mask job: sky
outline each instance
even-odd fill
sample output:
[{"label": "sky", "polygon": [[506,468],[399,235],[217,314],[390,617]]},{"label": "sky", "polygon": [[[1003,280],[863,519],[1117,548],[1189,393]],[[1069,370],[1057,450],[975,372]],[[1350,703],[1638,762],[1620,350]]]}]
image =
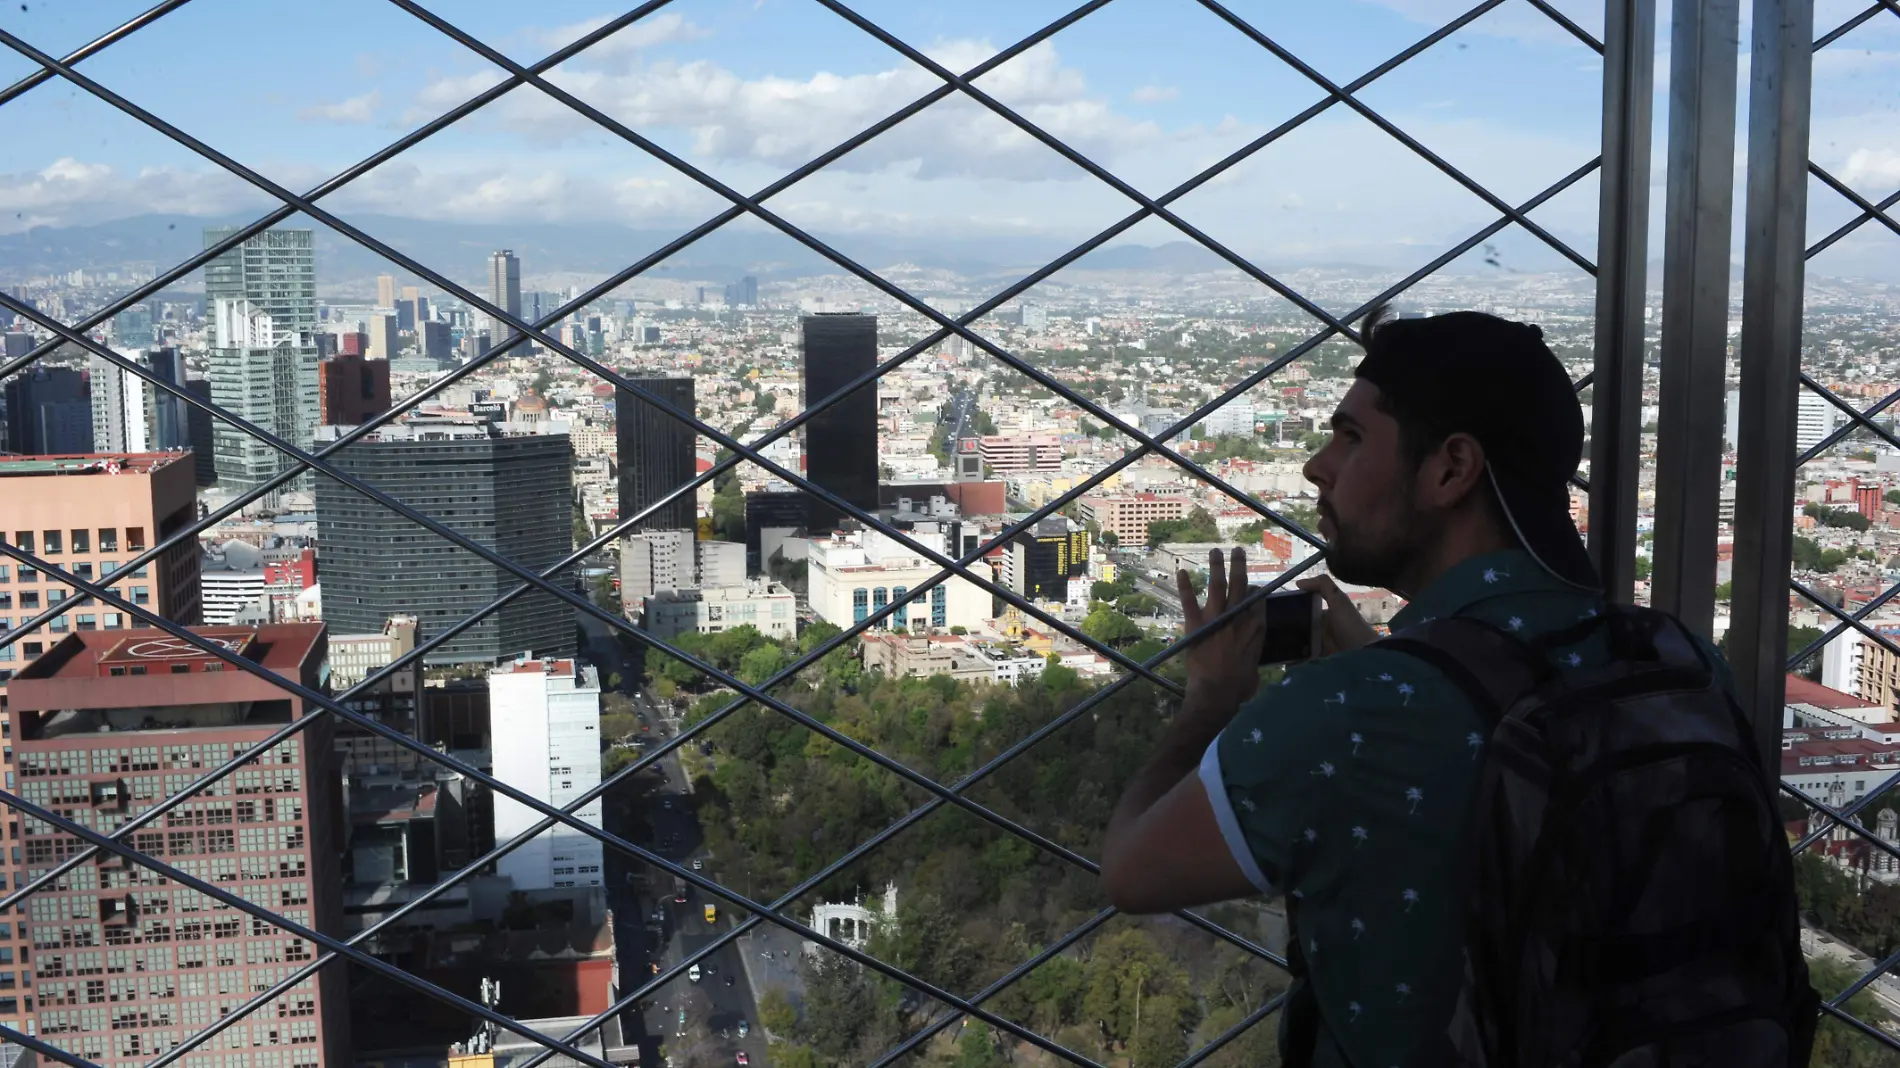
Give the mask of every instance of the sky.
[{"label": "sky", "polygon": [[[501,80],[501,69],[387,0],[194,0],[81,64],[83,72],[276,182],[304,191]],[[675,0],[551,71],[548,79],[746,195],[943,83],[933,74],[813,0]],[[1113,0],[975,83],[1147,195],[1158,195],[1325,96],[1316,84],[1192,0]],[[344,218],[386,215],[491,223],[598,222],[683,231],[726,206],[722,197],[530,86],[518,87],[324,200]],[[910,238],[1044,235],[1078,241],[1132,210],[1131,200],[968,98],[954,94],[770,200],[773,210],[848,247],[854,233]],[[1426,258],[1496,217],[1485,203],[1365,119],[1339,104],[1178,202],[1180,216],[1238,250],[1276,265]],[[1594,53],[1523,0],[1511,0],[1361,91],[1359,99],[1509,202],[1525,199],[1597,154],[1602,64]],[[74,86],[56,79],[0,108],[0,232],[99,223],[153,211],[218,216],[270,208],[269,198]],[[1900,188],[1900,18],[1879,15],[1817,59],[1813,156],[1873,200]],[[1465,9],[1458,0],[1232,0],[1230,9],[1334,81],[1349,81]],[[949,69],[965,70],[1069,10],[1046,0],[854,0],[852,8]],[[437,0],[442,15],[513,60],[532,62],[618,13],[595,0]],[[4,0],[0,28],[59,55],[136,15],[144,2]],[[1539,208],[1534,219],[1593,256],[1598,185],[1591,177]],[[1661,210],[1668,26],[1660,30],[1654,195]],[[1809,215],[1817,237],[1855,212],[1819,189]],[[1548,266],[1529,238],[1511,231],[1497,241],[1501,257]],[[1556,6],[1600,36],[1601,3],[1559,0]],[[1840,247],[1843,262],[1897,236],[1872,226]],[[1148,221],[1124,239],[1154,245],[1182,237],[1166,222]],[[1829,29],[1862,5],[1820,0],[1816,26]],[[0,83],[35,69],[17,52],[0,48]]]}]

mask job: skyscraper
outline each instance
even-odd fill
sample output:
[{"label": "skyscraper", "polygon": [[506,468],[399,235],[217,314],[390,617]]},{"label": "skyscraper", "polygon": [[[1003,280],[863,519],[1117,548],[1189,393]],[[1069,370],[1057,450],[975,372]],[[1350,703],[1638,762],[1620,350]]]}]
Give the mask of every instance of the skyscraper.
[{"label": "skyscraper", "polygon": [[418,336],[420,353],[425,358],[433,360],[440,364],[447,364],[452,358],[452,348],[451,329],[448,323],[432,320],[421,322]]},{"label": "skyscraper", "polygon": [[[520,263],[511,250],[498,250],[491,255],[489,295],[490,303],[518,319],[521,313]],[[488,329],[492,345],[498,345],[514,333],[511,328],[505,328],[500,322],[491,320]]]},{"label": "skyscraper", "polygon": [[[878,454],[875,384],[867,384],[812,417],[804,426],[806,475],[814,483],[867,512],[877,509]],[[804,356],[804,404],[809,408],[856,379],[873,372],[877,359],[877,318],[873,315],[854,313],[820,313],[802,319]],[[836,529],[844,513],[814,497],[807,500],[807,526],[813,535]]]},{"label": "skyscraper", "polygon": [[725,289],[725,303],[729,306],[757,306],[758,290],[756,277],[748,275],[737,282],[727,285]]},{"label": "skyscraper", "polygon": [[[568,436],[518,433],[507,427],[470,418],[388,425],[331,456],[332,464],[537,573],[566,556],[572,549],[571,497],[572,453]],[[475,613],[518,583],[512,575],[427,531],[335,480],[322,477],[315,488],[326,622],[343,634],[378,631],[390,615],[416,615],[422,641]],[[515,599],[431,652],[428,663],[495,663],[526,650],[553,658],[574,653],[573,609],[543,593],[531,592]],[[339,432],[325,427],[318,440],[329,441]],[[558,586],[572,580],[563,574],[552,579]]]},{"label": "skyscraper", "polygon": [[[619,515],[628,518],[692,479],[696,470],[695,437],[693,429],[625,388],[616,391],[616,438],[619,468]],[[634,527],[634,531],[691,529],[695,526],[696,510],[695,493],[679,495]],[[695,414],[694,380],[690,377],[634,379],[641,387],[685,413]]]},{"label": "skyscraper", "polygon": [[[186,405],[187,437],[193,453],[195,481],[200,488],[216,485],[217,479],[215,440],[213,432],[214,419],[209,412],[194,405]],[[187,391],[205,401],[211,401],[211,387],[208,379],[188,378],[185,384]]]},{"label": "skyscraper", "polygon": [[[122,808],[139,790],[158,791],[161,777],[185,782],[240,754],[253,753],[256,762],[234,776],[235,790],[208,790],[178,810],[189,813],[166,837],[170,862],[321,931],[336,931],[341,922],[339,857],[344,835],[330,813],[341,811],[331,717],[319,717],[302,732],[265,750],[255,747],[283,726],[313,712],[299,698],[155,629],[69,633],[12,681],[8,692],[16,728],[11,739],[26,795],[49,805],[54,787],[88,795],[98,810]],[[102,864],[94,875],[66,886],[60,899],[71,937],[35,935],[32,963],[40,1035],[98,1065],[132,1068],[223,1014],[233,995],[270,984],[316,956],[318,947],[193,891],[115,864]],[[347,1063],[347,975],[327,968],[302,981],[227,1034],[232,1043],[259,1049],[227,1063],[255,1068],[331,1068]],[[196,633],[311,689],[323,687],[324,626],[308,623],[271,626],[200,628]],[[70,849],[72,838],[48,826],[25,820],[20,842],[28,868],[45,868]],[[88,1012],[87,982],[118,983],[137,1007],[103,1006]]]},{"label": "skyscraper", "polygon": [[115,347],[127,349],[142,349],[156,344],[156,335],[151,308],[145,304],[133,304],[113,318],[113,342]]},{"label": "skyscraper", "polygon": [[398,331],[416,331],[418,321],[415,300],[403,299],[397,302],[395,319]]},{"label": "skyscraper", "polygon": [[[189,446],[185,400],[96,354],[89,357],[90,396],[93,449],[103,452],[160,452]],[[161,380],[183,386],[183,364],[175,348],[163,348],[141,353],[117,349],[118,354],[148,370]]]},{"label": "skyscraper", "polygon": [[[274,229],[255,236],[205,266],[207,313],[217,300],[246,300],[271,318],[278,336],[299,347],[313,347],[317,321],[313,234],[309,229]],[[208,247],[232,233],[234,228],[207,228],[204,241]]]},{"label": "skyscraper", "polygon": [[[213,402],[292,443],[308,444],[318,414],[319,394],[316,349],[278,331],[274,318],[246,300],[218,300],[213,306],[213,346],[208,353]],[[213,432],[218,482],[238,494],[267,480],[292,462],[272,447],[224,420],[214,420]]]},{"label": "skyscraper", "polygon": [[[72,368],[37,366],[8,379],[0,396],[4,398],[6,423],[4,439],[0,439],[5,451],[33,455],[85,453],[93,451],[92,420],[85,379],[81,372]],[[25,334],[7,336],[26,338]]]},{"label": "skyscraper", "polygon": [[368,355],[373,358],[386,360],[395,358],[398,351],[398,324],[396,316],[379,314],[372,316],[369,326],[369,346]]},{"label": "skyscraper", "polygon": [[377,308],[393,308],[396,300],[397,290],[394,277],[387,274],[377,276]]},{"label": "skyscraper", "polygon": [[[256,235],[205,265],[207,314],[215,320],[209,373],[215,401],[294,444],[306,445],[317,419],[318,394],[316,334],[317,320],[313,231],[306,229],[275,229]],[[219,479],[238,493],[277,472],[282,456],[218,419],[216,429]],[[231,234],[232,228],[209,228],[204,232],[207,248]],[[293,484],[309,486],[308,473]]]},{"label": "skyscraper", "polygon": [[[94,448],[106,452],[141,452],[154,451],[149,439],[145,413],[148,391],[155,389],[142,378],[93,353],[87,358]],[[118,354],[137,363],[140,359],[138,352],[123,351]]]}]

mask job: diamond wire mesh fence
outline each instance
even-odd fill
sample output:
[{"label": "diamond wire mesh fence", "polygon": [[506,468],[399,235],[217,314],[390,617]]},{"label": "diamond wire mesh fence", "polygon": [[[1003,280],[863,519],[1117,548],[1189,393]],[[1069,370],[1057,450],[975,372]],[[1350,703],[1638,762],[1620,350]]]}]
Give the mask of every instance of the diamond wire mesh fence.
[{"label": "diamond wire mesh fence", "polygon": [[[78,591],[0,636],[0,647],[11,646],[88,600],[120,612],[296,698],[306,713],[104,832],[10,788],[0,798],[27,822],[29,838],[59,834],[63,842],[0,905],[23,913],[48,895],[83,885],[87,866],[124,861],[297,939],[303,963],[201,1029],[132,1051],[159,1066],[187,1057],[251,1015],[303,990],[320,970],[342,960],[545,1048],[523,1068],[557,1055],[603,1068],[608,1062],[580,1047],[589,1034],[753,929],[775,925],[923,995],[942,1008],[874,1063],[894,1062],[968,1016],[1074,1064],[1098,1062],[985,1005],[1110,922],[1112,910],[1102,910],[967,997],[794,919],[788,907],[937,810],[954,808],[1084,873],[1097,870],[1088,856],[968,796],[972,788],[1141,679],[1162,693],[1180,693],[1180,683],[1161,669],[1194,637],[1189,634],[1138,661],[979,572],[978,560],[1144,457],[1156,456],[1318,549],[1317,536],[1165,443],[1333,337],[1357,339],[1351,323],[1509,227],[1516,226],[1589,274],[1595,265],[1531,218],[1532,212],[1597,170],[1592,159],[1521,203],[1509,203],[1359,99],[1358,92],[1508,0],[1481,2],[1350,82],[1336,83],[1216,0],[1200,0],[1209,13],[1322,90],[1324,98],[1161,195],[1149,197],[976,85],[978,78],[1108,4],[1093,0],[964,72],[953,71],[837,0],[818,0],[824,8],[941,80],[941,86],[748,197],[545,77],[551,69],[668,5],[655,0],[591,31],[535,64],[523,65],[413,0],[391,0],[397,7],[505,71],[505,79],[302,195],[275,183],[82,73],[77,64],[184,5],[171,0],[62,58],[1,30],[0,41],[39,69],[0,93],[0,105],[58,77],[259,190],[282,205],[72,326],[0,291],[0,305],[52,337],[0,369],[0,378],[23,370],[64,344],[77,348],[265,443],[283,458],[277,476],[162,539],[124,566],[142,568],[303,473],[316,471],[511,577],[510,590],[338,695],[273,670],[19,545],[0,544],[0,553]],[[100,323],[296,214],[313,220],[442,289],[509,331],[506,340],[319,450],[285,439],[123,357],[88,335]],[[728,202],[730,207],[536,321],[526,321],[318,205],[320,200],[507,92],[528,85]],[[726,454],[709,469],[543,569],[524,566],[338,466],[335,455],[522,345],[539,345],[718,444]],[[148,827],[270,759],[328,740],[314,725],[334,723],[378,736],[535,812],[537,822],[350,939],[341,939],[157,857]],[[766,224],[933,325],[930,335],[751,442],[740,441],[555,336],[550,328],[699,239],[744,216]],[[574,565],[743,462],[767,472],[930,561],[942,570],[755,683],[601,609],[564,581]],[[953,96],[973,102],[1108,186],[1135,206],[1126,217],[963,314],[949,316],[768,208],[766,201],[933,104]],[[559,808],[352,708],[349,704],[512,601],[532,593],[547,596],[732,691],[731,701]],[[938,551],[768,456],[766,447],[939,343],[954,337],[1085,412],[1136,447],[959,558]],[[562,825],[743,912],[747,917],[556,1039],[382,960],[362,947],[496,859]],[[1318,322],[1308,337],[1160,432],[1148,433],[973,328],[985,316],[1144,220],[1162,220]],[[772,691],[955,577],[967,581],[1122,668],[1122,674],[948,785],[881,753]],[[768,902],[577,818],[577,811],[752,706],[772,712],[930,796],[928,801]],[[1336,105],[1357,114],[1495,210],[1498,218],[1357,307],[1338,316],[1175,213],[1171,205]],[[1280,999],[1266,997],[1181,1063],[1204,1061],[1274,1012]],[[1279,955],[1204,916],[1186,911],[1179,918],[1254,959],[1284,965]],[[85,1056],[38,1036],[5,1028],[7,1038],[77,1068],[93,1068],[105,1045],[84,1045]],[[1603,44],[1546,2],[1526,4],[1596,52]],[[1317,562],[1313,552],[1229,613],[1242,610]]]},{"label": "diamond wire mesh fence", "polygon": [[[1840,852],[1857,856],[1856,867],[1887,867],[1900,858],[1900,846],[1863,822],[1862,813],[1885,798],[1890,805],[1890,790],[1900,782],[1900,773],[1875,777],[1872,788],[1853,796],[1831,787],[1823,798],[1783,780],[1781,790],[1806,808],[1807,828],[1792,846],[1799,861],[1817,846],[1825,853]],[[1789,654],[1785,667],[1791,673],[1813,666],[1827,646],[1847,636],[1876,645],[1890,654],[1900,654],[1900,647],[1889,632],[1866,622],[1900,592],[1900,584],[1889,586],[1850,611],[1791,574],[1789,591],[1834,621],[1817,637]],[[1851,438],[1872,438],[1891,447],[1900,447],[1900,439],[1877,419],[1900,399],[1900,391],[1887,394],[1868,407],[1859,408],[1803,370],[1799,374],[1802,401],[1811,396],[1827,406],[1826,422],[1844,421],[1798,452],[1794,463],[1798,470]],[[1805,248],[1803,258],[1810,262],[1872,222],[1900,236],[1900,223],[1887,211],[1900,200],[1900,190],[1875,203],[1811,158],[1806,165],[1815,185],[1847,203],[1856,214]],[[1848,1002],[1882,981],[1900,962],[1900,951],[1878,958],[1823,1003],[1824,1019],[1832,1019],[1899,1052],[1900,1037],[1847,1011]],[[1877,0],[1813,40],[1813,52],[1849,47],[1850,35],[1878,17],[1900,17],[1900,6],[1888,0]],[[1890,979],[1880,992],[1891,1001],[1892,985]],[[1884,854],[1882,863],[1870,863],[1875,854]]]}]

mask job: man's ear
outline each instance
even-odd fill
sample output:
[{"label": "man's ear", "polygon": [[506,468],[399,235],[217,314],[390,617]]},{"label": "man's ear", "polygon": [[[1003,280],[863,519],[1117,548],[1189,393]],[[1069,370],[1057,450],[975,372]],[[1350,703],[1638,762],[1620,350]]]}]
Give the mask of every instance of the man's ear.
[{"label": "man's ear", "polygon": [[1434,455],[1435,467],[1429,489],[1434,504],[1443,507],[1455,506],[1469,495],[1482,489],[1485,478],[1485,457],[1482,445],[1469,433],[1457,432],[1448,436]]}]

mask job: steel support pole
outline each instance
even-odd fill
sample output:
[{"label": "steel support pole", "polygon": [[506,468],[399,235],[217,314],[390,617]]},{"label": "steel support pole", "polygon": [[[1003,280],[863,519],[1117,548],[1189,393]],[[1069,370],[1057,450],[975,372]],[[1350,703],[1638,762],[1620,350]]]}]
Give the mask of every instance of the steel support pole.
[{"label": "steel support pole", "polygon": [[1797,402],[1802,331],[1814,0],[1754,0],[1751,54],[1742,325],[1740,340],[1740,440],[1738,444],[1733,613],[1728,643],[1742,702],[1753,723],[1766,774],[1779,779],[1779,742],[1785,687]]},{"label": "steel support pole", "polygon": [[1667,190],[1663,265],[1659,439],[1657,450],[1653,606],[1669,611],[1702,636],[1712,637],[1726,370],[1740,0],[1674,0],[1672,21]]},{"label": "steel support pole", "polygon": [[1637,482],[1641,409],[1655,21],[1654,0],[1608,0],[1606,5],[1595,350],[1590,437],[1588,548],[1611,600],[1628,602],[1633,596]]}]

